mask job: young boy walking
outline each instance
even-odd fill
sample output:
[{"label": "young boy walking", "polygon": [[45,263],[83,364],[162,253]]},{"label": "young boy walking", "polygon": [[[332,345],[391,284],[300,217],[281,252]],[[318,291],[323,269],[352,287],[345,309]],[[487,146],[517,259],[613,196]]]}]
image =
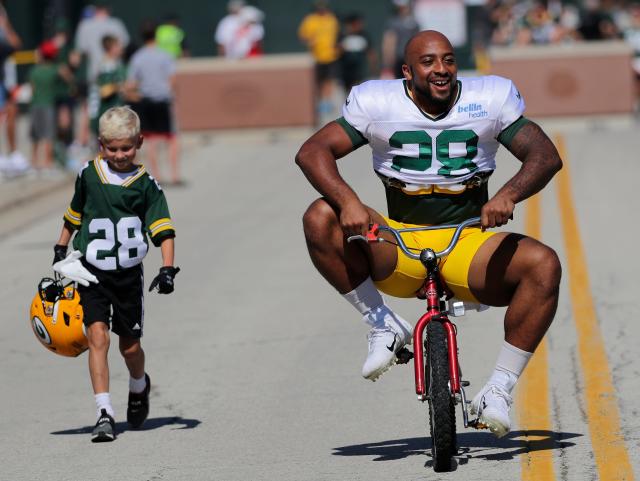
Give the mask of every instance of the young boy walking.
[{"label": "young boy walking", "polygon": [[[78,289],[84,313],[84,321],[89,347],[89,370],[97,408],[97,421],[92,434],[92,442],[114,441],[116,435],[113,409],[109,392],[109,369],[107,356],[110,343],[109,326],[119,337],[119,348],[130,374],[127,420],[131,427],[138,428],[144,423],[149,411],[150,378],[145,371],[145,355],[140,343],[144,322],[142,261],[148,250],[147,233],[155,245],[160,247],[163,265],[150,286],[150,291],[157,287],[160,293],[168,294],[174,290],[174,278],[180,268],[174,268],[174,230],[165,197],[157,182],[147,173],[144,166],[135,163],[136,155],[143,142],[138,115],[127,107],[115,107],[106,111],[98,120],[100,154],[86,164],[76,180],[74,197],[64,215],[64,222],[58,243],[54,248],[54,270],[79,283]],[[73,252],[66,256],[67,246],[74,232]]]}]

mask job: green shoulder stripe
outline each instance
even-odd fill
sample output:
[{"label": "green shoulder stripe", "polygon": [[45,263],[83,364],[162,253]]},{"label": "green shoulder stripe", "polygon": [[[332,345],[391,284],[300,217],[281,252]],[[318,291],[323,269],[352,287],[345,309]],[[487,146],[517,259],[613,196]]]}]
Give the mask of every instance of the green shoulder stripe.
[{"label": "green shoulder stripe", "polygon": [[498,135],[497,139],[500,143],[506,147],[508,147],[516,134],[523,126],[530,122],[530,121],[523,116],[521,116]]},{"label": "green shoulder stripe", "polygon": [[368,140],[356,129],[347,122],[343,116],[336,120],[336,121],[343,129],[347,134],[351,140],[354,148],[358,148],[368,143]]}]

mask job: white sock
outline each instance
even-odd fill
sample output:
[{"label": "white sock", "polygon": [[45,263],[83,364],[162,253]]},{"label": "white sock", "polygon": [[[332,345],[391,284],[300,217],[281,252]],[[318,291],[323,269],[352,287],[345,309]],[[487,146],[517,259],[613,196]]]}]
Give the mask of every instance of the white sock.
[{"label": "white sock", "polygon": [[511,393],[516,383],[526,366],[533,353],[527,352],[516,347],[508,343],[507,341],[503,341],[503,344],[499,353],[495,368],[487,384],[493,384],[504,388],[507,392]]},{"label": "white sock", "polygon": [[108,414],[113,417],[115,416],[111,401],[110,393],[107,392],[95,394],[95,400],[97,408],[97,418],[101,417],[101,410],[105,409]]},{"label": "white sock", "polygon": [[359,312],[365,317],[372,310],[384,305],[383,298],[370,277],[369,277],[353,290],[343,295],[344,298]]},{"label": "white sock", "polygon": [[129,391],[133,393],[139,393],[143,392],[146,387],[146,377],[144,374],[141,378],[137,379],[134,378],[130,376],[129,381]]}]

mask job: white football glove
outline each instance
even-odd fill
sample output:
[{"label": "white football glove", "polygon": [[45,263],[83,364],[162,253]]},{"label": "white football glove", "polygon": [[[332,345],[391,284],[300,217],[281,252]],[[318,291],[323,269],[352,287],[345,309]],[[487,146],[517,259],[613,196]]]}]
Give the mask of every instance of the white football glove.
[{"label": "white football glove", "polygon": [[90,282],[94,283],[98,283],[98,279],[85,268],[79,260],[82,256],[81,252],[77,250],[74,250],[64,259],[52,265],[54,271],[71,280],[88,287]]}]

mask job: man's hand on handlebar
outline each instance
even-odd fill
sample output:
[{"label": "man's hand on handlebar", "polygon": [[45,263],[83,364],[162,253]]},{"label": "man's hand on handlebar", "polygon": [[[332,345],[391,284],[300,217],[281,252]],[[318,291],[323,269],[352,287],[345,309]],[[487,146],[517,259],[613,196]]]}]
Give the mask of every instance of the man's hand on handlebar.
[{"label": "man's hand on handlebar", "polygon": [[442,251],[432,252],[437,257],[442,257],[448,255],[455,246],[459,239],[463,229],[480,223],[480,217],[475,217],[466,220],[460,224],[456,224],[433,226],[427,226],[399,229],[395,229],[389,226],[375,224],[371,225],[364,235],[359,234],[348,236],[348,242],[359,240],[370,243],[381,242],[386,240],[379,235],[381,231],[390,233],[395,239],[395,243],[405,255],[412,259],[421,260],[421,254],[416,251],[422,250],[414,247],[408,247],[405,243],[402,237],[402,233],[407,232],[447,229],[455,229],[450,242],[448,246]]},{"label": "man's hand on handlebar", "polygon": [[515,208],[515,203],[506,196],[501,196],[498,194],[487,202],[482,208],[481,213],[481,224],[482,230],[494,227],[499,227],[506,224],[511,219],[513,219],[513,212]]},{"label": "man's hand on handlebar", "polygon": [[366,235],[367,232],[371,223],[371,218],[369,212],[361,202],[357,201],[352,201],[341,209],[340,214],[340,221],[341,227],[346,237],[354,235]]}]

